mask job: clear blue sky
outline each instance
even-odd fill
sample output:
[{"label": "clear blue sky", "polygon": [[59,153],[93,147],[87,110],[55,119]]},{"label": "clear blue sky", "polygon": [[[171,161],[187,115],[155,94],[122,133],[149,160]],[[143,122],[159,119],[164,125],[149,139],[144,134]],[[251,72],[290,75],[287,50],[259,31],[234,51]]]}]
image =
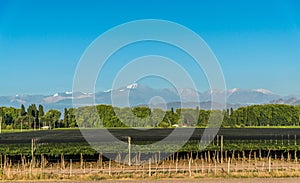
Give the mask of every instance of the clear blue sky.
[{"label": "clear blue sky", "polygon": [[[300,1],[270,1],[266,0],[236,1],[203,1],[197,0],[193,1],[145,0],[122,0],[118,1],[110,0],[88,1],[30,1],[0,0],[0,95],[31,94],[51,94],[57,92],[71,90],[75,70],[80,57],[89,44],[103,32],[119,24],[138,19],[161,19],[173,21],[188,27],[200,35],[207,43],[213,51],[221,64],[225,77],[227,88],[264,88],[280,94],[300,94]],[[100,83],[99,89],[109,89],[111,80]],[[118,62],[107,66],[113,68],[118,66]]]}]

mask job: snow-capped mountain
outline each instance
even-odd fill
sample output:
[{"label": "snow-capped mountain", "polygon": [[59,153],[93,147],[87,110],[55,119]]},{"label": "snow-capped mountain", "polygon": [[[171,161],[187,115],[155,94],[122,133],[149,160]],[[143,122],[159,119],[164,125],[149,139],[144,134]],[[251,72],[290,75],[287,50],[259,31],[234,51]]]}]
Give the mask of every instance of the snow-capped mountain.
[{"label": "snow-capped mountain", "polygon": [[238,89],[228,95],[228,99],[226,100],[230,103],[237,104],[259,104],[268,103],[273,100],[275,100],[281,98],[281,96],[273,93],[270,91],[264,89],[260,89],[246,90]]},{"label": "snow-capped mountain", "polygon": [[[175,109],[180,103],[181,100],[185,107],[193,107],[198,106],[198,97],[199,99],[201,108],[210,108],[212,97],[217,100],[223,96],[226,96],[227,100],[227,107],[231,107],[236,108],[240,106],[255,104],[274,103],[281,103],[295,105],[300,103],[299,98],[295,97],[288,98],[288,97],[278,95],[268,90],[262,89],[244,89],[234,88],[226,91],[213,89],[202,93],[189,88],[184,88],[176,90],[169,88],[153,88],[136,83],[133,83],[126,86],[116,89],[99,92],[94,94],[90,93],[76,92],[62,92],[51,95],[28,95],[0,96],[0,106],[7,106],[20,107],[21,104],[28,105],[33,103],[38,104],[43,104],[46,109],[54,108],[61,109],[68,107],[72,107],[72,99],[75,99],[83,104],[89,99],[95,96],[95,102],[98,104],[113,104],[120,107],[126,106],[124,102],[125,98],[129,98],[130,106],[148,105],[151,100],[155,97],[159,97],[162,104],[165,103],[168,108],[173,106]],[[214,102],[214,106],[218,106],[217,102]],[[158,107],[163,105],[155,103]],[[112,95],[114,100],[112,102]]]},{"label": "snow-capped mountain", "polygon": [[235,104],[245,105],[258,104],[268,103],[271,101],[276,100],[281,98],[281,96],[273,93],[273,92],[263,89],[242,89],[234,88],[226,91],[218,90],[210,90],[203,93],[202,93],[201,97],[201,101],[211,101],[211,97],[214,96],[214,98],[220,98],[224,96],[226,96],[227,100],[228,103]]},{"label": "snow-capped mountain", "polygon": [[135,106],[148,104],[148,103],[153,97],[157,97],[157,96],[162,98],[166,101],[164,102],[169,102],[180,101],[180,98],[176,92],[175,92],[171,89],[154,89],[150,87],[143,85],[135,83],[134,83],[124,87],[112,90],[110,90],[103,92],[99,92],[95,94],[95,99],[97,103],[112,104],[120,107],[124,107],[128,105],[126,105],[126,101],[125,99],[129,98],[130,106]]}]

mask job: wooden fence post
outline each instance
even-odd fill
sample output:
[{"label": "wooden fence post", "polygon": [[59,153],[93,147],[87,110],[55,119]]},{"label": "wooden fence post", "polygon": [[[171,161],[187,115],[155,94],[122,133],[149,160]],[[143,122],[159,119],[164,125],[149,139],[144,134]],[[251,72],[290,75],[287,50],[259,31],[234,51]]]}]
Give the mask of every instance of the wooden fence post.
[{"label": "wooden fence post", "polygon": [[221,137],[221,164],[223,164],[223,134]]},{"label": "wooden fence post", "polygon": [[230,173],[230,166],[231,160],[229,156],[227,169],[228,176]]},{"label": "wooden fence post", "polygon": [[70,178],[72,175],[72,159],[70,159]]},{"label": "wooden fence post", "polygon": [[271,157],[269,157],[269,161],[268,165],[269,163],[268,170],[270,173],[271,171]]},{"label": "wooden fence post", "polygon": [[189,174],[190,178],[192,176],[191,167],[192,156],[189,160]]},{"label": "wooden fence post", "polygon": [[178,171],[178,158],[176,161],[175,170],[177,174]]},{"label": "wooden fence post", "polygon": [[109,176],[111,176],[111,160],[109,160]]},{"label": "wooden fence post", "polygon": [[31,139],[31,149],[32,163],[31,163],[33,167],[35,163],[35,161],[34,152],[36,148],[36,144],[35,139]]},{"label": "wooden fence post", "polygon": [[82,171],[83,167],[83,155],[84,154],[80,153],[80,168]]},{"label": "wooden fence post", "polygon": [[149,160],[149,177],[151,177],[151,157]]},{"label": "wooden fence post", "polygon": [[128,137],[128,165],[131,166],[131,137]]},{"label": "wooden fence post", "polygon": [[204,171],[204,161],[205,160],[201,159],[201,172],[203,175]]}]

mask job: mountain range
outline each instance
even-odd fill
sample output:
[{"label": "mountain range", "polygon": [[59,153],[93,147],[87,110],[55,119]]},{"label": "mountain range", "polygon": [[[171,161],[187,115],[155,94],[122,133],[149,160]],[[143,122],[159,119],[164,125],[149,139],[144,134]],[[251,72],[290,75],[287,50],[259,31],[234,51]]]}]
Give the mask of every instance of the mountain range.
[{"label": "mountain range", "polygon": [[[127,106],[123,99],[129,96],[130,106],[137,106],[148,105],[149,101],[152,101],[150,106],[160,108],[164,108],[168,109],[172,107],[177,108],[182,105],[185,107],[194,107],[199,106],[203,109],[210,109],[213,104],[217,109],[220,104],[211,102],[211,96],[218,98],[225,95],[227,99],[227,108],[237,108],[243,106],[257,104],[265,104],[269,103],[276,104],[284,104],[295,105],[300,104],[300,99],[294,96],[282,96],[264,89],[241,89],[235,88],[227,91],[217,90],[211,90],[201,93],[192,89],[186,88],[176,90],[169,88],[164,88],[156,89],[140,84],[134,83],[116,90],[111,90],[94,93],[72,92],[66,92],[56,93],[52,95],[26,95],[4,96],[0,96],[0,106],[5,106],[20,107],[21,103],[26,106],[30,104],[42,104],[47,109],[56,109],[61,110],[64,108],[68,108],[72,107],[72,99],[75,99],[84,105],[88,100],[94,97],[97,104],[112,104],[115,106],[122,107]],[[110,100],[112,95],[114,96],[114,101]],[[199,97],[200,103],[195,101]]]}]

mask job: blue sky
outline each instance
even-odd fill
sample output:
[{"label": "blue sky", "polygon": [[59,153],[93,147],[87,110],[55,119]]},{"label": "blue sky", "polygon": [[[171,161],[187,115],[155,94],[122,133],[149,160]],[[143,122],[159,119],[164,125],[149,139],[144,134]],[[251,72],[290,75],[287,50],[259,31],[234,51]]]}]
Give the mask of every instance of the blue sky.
[{"label": "blue sky", "polygon": [[[300,94],[299,74],[300,64],[300,1],[269,1],[265,0],[255,1],[177,1],[159,0],[145,1],[141,0],[99,1],[26,1],[0,0],[0,87],[0,95],[31,94],[51,94],[61,91],[70,91],[72,87],[73,77],[81,55],[91,42],[104,32],[113,27],[126,22],[141,19],[163,19],[179,23],[191,29],[201,36],[213,51],[221,64],[225,78],[227,88],[264,88],[283,95],[292,94]],[[109,89],[112,82],[109,78],[98,83],[96,89],[101,90]],[[107,65],[107,71],[112,70],[121,66],[119,62],[113,62]],[[202,92],[207,88],[204,83],[203,87],[199,87]],[[200,82],[199,77],[194,80]]]}]

